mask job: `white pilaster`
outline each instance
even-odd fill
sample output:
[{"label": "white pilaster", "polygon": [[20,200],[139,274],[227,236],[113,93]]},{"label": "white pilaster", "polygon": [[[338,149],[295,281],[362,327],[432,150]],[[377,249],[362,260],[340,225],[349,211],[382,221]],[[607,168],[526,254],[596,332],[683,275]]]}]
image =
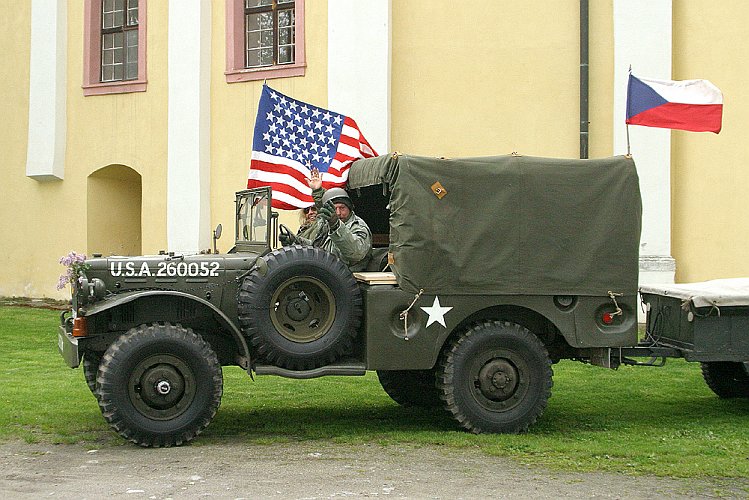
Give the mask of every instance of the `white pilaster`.
[{"label": "white pilaster", "polygon": [[349,0],[328,0],[328,108],[351,117],[356,121],[365,137],[380,155],[388,153],[390,146],[390,96],[391,62],[391,0],[372,0],[365,2],[353,2]]},{"label": "white pilaster", "polygon": [[[613,120],[614,142],[614,154],[627,154],[626,108],[627,83],[630,64],[634,75],[671,80],[672,54],[672,0],[614,0],[614,116]],[[643,223],[640,247],[640,283],[674,283],[675,262],[671,254],[671,192],[670,188],[671,146],[671,130],[630,125],[629,130],[632,155],[637,165],[643,202]]]},{"label": "white pilaster", "polygon": [[29,92],[29,114],[26,175],[38,181],[63,180],[64,174],[66,143],[67,27],[67,0],[33,0],[31,4],[31,30]]},{"label": "white pilaster", "polygon": [[211,3],[199,0],[169,0],[168,43],[168,145],[167,176],[167,243],[170,251],[193,253],[210,247],[210,121]]}]

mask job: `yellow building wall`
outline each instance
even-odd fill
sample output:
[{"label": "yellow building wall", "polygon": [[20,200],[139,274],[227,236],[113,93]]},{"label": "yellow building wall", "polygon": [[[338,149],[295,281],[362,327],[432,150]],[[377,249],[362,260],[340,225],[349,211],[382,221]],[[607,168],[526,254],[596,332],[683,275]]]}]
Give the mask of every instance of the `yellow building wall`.
[{"label": "yellow building wall", "polygon": [[[579,2],[575,0],[514,2],[477,1],[468,10],[442,0],[392,1],[391,149],[414,154],[449,156],[505,154],[514,151],[528,155],[578,157],[579,147]],[[141,252],[153,253],[166,248],[167,111],[168,105],[167,2],[148,2],[148,92],[84,97],[82,92],[83,2],[68,2],[67,141],[65,181],[39,182],[25,176],[29,102],[30,2],[0,3],[0,14],[12,28],[0,31],[6,64],[0,65],[0,81],[4,94],[0,107],[6,126],[0,137],[2,191],[0,296],[68,297],[53,288],[62,269],[57,259],[70,251],[89,251],[87,192],[90,174],[111,165],[124,165],[141,175],[142,195],[141,220]],[[743,164],[749,145],[744,136],[749,120],[749,103],[741,87],[749,77],[743,58],[749,46],[742,20],[749,18],[749,5],[740,0],[726,0],[718,10],[707,0],[674,0],[673,78],[710,78],[725,94],[724,129],[720,135],[672,132],[673,250],[679,282],[749,274],[744,253],[749,235],[743,191],[749,180],[749,170]],[[233,194],[246,186],[255,117],[262,81],[228,84],[225,80],[225,1],[212,0],[211,123],[211,225],[224,224],[225,234],[218,246],[224,252],[233,244]],[[611,0],[590,3],[590,157],[609,156],[613,146],[613,9]],[[322,106],[327,106],[327,1],[307,0],[305,7],[305,39],[307,70],[304,77],[269,80],[269,85],[289,95]],[[104,224],[101,214],[113,209],[103,200],[97,202],[94,225]],[[296,212],[282,212],[281,222],[296,226]]]},{"label": "yellow building wall", "polygon": [[[253,82],[227,83],[224,76],[226,51],[225,30],[225,0],[212,0],[211,122],[211,210],[212,226],[222,223],[225,233],[218,243],[218,251],[227,251],[234,245],[234,193],[246,188],[251,154],[254,127],[263,80]],[[327,106],[327,1],[307,0],[305,4],[305,46],[307,67],[304,77],[273,79],[267,81],[269,86],[294,98],[323,107]],[[281,210],[279,222],[295,229],[299,224],[299,212]]]},{"label": "yellow building wall", "polygon": [[[103,250],[88,248],[87,188],[89,174],[109,165],[126,165],[142,175],[142,252],[153,253],[166,248],[166,188],[167,86],[167,3],[153,1],[148,4],[148,92],[84,97],[82,92],[83,58],[83,2],[68,2],[67,53],[67,135],[64,180],[40,182],[26,176],[26,156],[28,133],[30,26],[30,2],[16,2],[0,6],[0,14],[14,29],[0,30],[0,45],[8,59],[0,71],[0,81],[4,93],[2,113],[6,127],[0,136],[3,176],[3,207],[0,229],[5,236],[0,247],[5,264],[0,265],[0,296],[20,296],[69,298],[69,290],[55,290],[57,278],[64,270],[57,260],[72,250],[86,252]],[[111,211],[122,213],[102,199],[96,204],[97,217]],[[118,220],[111,220],[111,227],[116,229]]]},{"label": "yellow building wall", "polygon": [[[525,155],[579,157],[579,26],[579,0],[567,0],[550,3],[539,0],[524,2],[498,2],[490,0],[471,2],[469,6],[445,1],[414,0],[393,2],[392,21],[392,149],[414,154],[433,156],[473,156],[505,154],[515,151]],[[590,17],[590,83],[591,157],[610,155],[612,144],[610,135],[613,40],[611,2],[591,2]]]},{"label": "yellow building wall", "polygon": [[749,3],[742,0],[727,0],[718,4],[705,0],[674,0],[674,35],[673,75],[675,79],[707,78],[721,89],[724,95],[723,127],[720,134],[673,131],[672,136],[672,248],[676,263],[676,281],[686,282],[728,277],[749,277],[749,207],[746,194],[749,181],[749,96],[745,88],[749,78],[749,68],[745,60],[749,50],[746,22],[749,17]]},{"label": "yellow building wall", "polygon": [[[28,127],[30,30],[31,2],[0,3],[0,15],[6,25],[13,28],[0,30],[0,46],[3,51],[4,64],[0,64],[0,80],[3,96],[0,100],[0,114],[3,118],[4,129],[0,136],[0,171],[2,178],[0,185],[0,235],[0,253],[3,257],[0,263],[0,295],[17,295],[38,296],[45,295],[39,287],[19,281],[17,276],[31,274],[35,268],[40,267],[46,270],[49,277],[53,272],[54,264],[60,267],[57,263],[41,262],[49,259],[47,245],[39,243],[47,228],[45,211],[57,211],[54,205],[43,203],[33,208],[24,202],[24,198],[35,193],[38,198],[49,190],[25,177],[26,151]],[[49,280],[49,287],[54,291],[55,277]]]}]

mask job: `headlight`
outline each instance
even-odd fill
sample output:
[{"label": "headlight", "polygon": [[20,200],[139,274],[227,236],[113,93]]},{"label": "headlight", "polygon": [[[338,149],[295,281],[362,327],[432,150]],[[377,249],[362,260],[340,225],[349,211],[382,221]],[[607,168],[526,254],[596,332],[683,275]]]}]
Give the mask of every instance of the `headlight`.
[{"label": "headlight", "polygon": [[106,287],[104,283],[101,279],[95,278],[89,280],[85,277],[81,277],[79,280],[80,291],[82,300],[85,303],[90,303],[103,298],[106,294]]}]

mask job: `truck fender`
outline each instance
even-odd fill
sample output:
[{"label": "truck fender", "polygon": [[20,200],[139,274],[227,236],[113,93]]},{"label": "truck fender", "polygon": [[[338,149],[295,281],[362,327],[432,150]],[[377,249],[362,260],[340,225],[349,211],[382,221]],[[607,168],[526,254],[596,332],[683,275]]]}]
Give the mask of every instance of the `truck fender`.
[{"label": "truck fender", "polygon": [[216,318],[221,325],[230,332],[240,353],[240,358],[246,360],[246,365],[242,363],[244,369],[251,373],[251,365],[252,367],[250,352],[247,343],[237,326],[218,308],[206,300],[184,292],[168,290],[141,290],[119,294],[114,298],[98,302],[90,306],[81,309],[81,314],[87,317],[91,317],[103,312],[146,297],[161,296],[169,296],[182,298],[191,300],[208,309]]}]

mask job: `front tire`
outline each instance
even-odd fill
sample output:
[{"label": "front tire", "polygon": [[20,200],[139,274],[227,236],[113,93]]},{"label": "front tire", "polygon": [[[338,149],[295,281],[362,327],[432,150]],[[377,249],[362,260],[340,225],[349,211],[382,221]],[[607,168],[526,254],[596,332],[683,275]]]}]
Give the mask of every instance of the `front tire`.
[{"label": "front tire", "polygon": [[93,351],[86,351],[84,355],[82,364],[83,368],[84,377],[89,388],[93,395],[96,397],[97,377],[98,370],[101,360],[101,354]]},{"label": "front tire", "polygon": [[712,391],[718,396],[725,399],[742,397],[749,398],[749,377],[743,363],[737,362],[702,362],[701,367],[704,380]]},{"label": "front tire", "polygon": [[143,447],[165,447],[183,444],[195,438],[211,421],[219,407],[222,394],[222,373],[218,358],[207,342],[189,328],[168,324],[153,324],[136,327],[119,337],[107,350],[101,360],[96,394],[103,416],[113,429],[126,439]]},{"label": "front tire", "polygon": [[457,337],[443,350],[437,376],[445,408],[462,427],[474,433],[518,433],[526,431],[544,411],[553,385],[551,363],[546,349],[542,342],[525,328],[512,323],[493,321],[478,324]]},{"label": "front tire", "polygon": [[377,375],[383,390],[397,403],[406,407],[415,407],[432,408],[441,406],[440,392],[436,384],[435,369],[429,370],[378,370]]}]

